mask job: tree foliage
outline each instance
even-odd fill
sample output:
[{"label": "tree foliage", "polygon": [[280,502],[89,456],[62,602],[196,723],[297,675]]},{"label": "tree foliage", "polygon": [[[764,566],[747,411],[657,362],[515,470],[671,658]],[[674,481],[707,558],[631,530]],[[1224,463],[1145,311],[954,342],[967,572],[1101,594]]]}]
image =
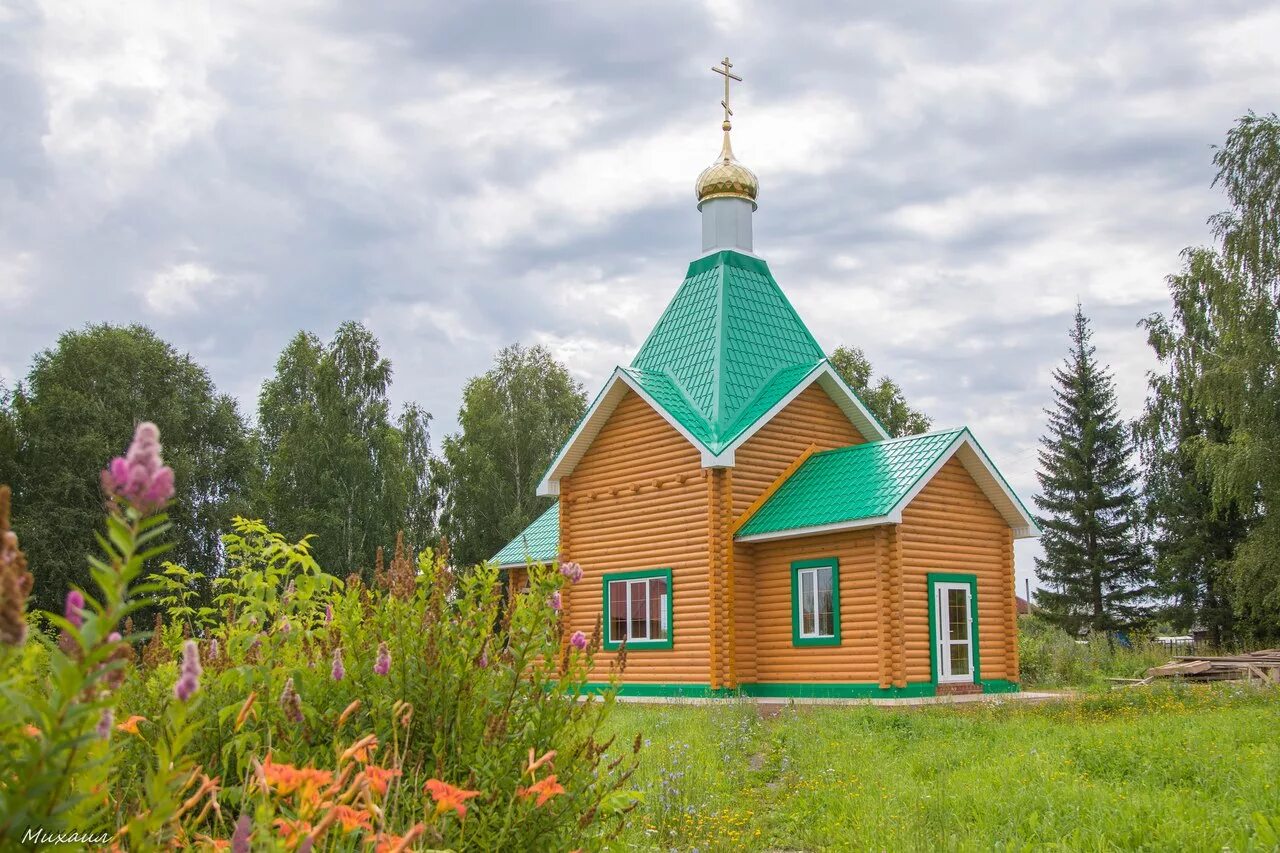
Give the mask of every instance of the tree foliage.
[{"label": "tree foliage", "polygon": [[327,346],[311,333],[301,332],[290,341],[277,362],[275,376],[264,383],[258,402],[263,481],[255,497],[255,510],[266,515],[272,525],[292,537],[314,532],[316,558],[347,571],[361,571],[371,579],[373,553],[378,546],[392,542],[400,528],[411,532],[410,546],[417,551],[434,543],[434,493],[430,477],[429,416],[416,407],[406,407],[396,426],[391,420],[388,395],[392,374],[391,363],[380,355],[378,341],[361,323],[345,322]]},{"label": "tree foliage", "polygon": [[468,565],[486,560],[546,509],[551,500],[536,496],[536,485],[587,409],[583,389],[544,347],[514,344],[499,351],[492,369],[466,383],[459,415],[460,432],[444,438],[443,453],[449,483],[443,521],[457,565]]},{"label": "tree foliage", "polygon": [[142,326],[99,325],[62,334],[56,346],[37,355],[26,379],[14,394],[12,419],[15,450],[16,528],[21,529],[32,564],[40,567],[35,596],[38,607],[58,611],[69,585],[87,587],[90,581],[84,548],[103,512],[99,476],[103,461],[127,443],[138,421],[153,420],[165,435],[165,454],[181,486],[170,513],[175,532],[174,559],[209,576],[221,564],[219,534],[234,514],[246,512],[245,491],[253,460],[245,425],[232,398],[217,392],[205,369]]},{"label": "tree foliage", "polygon": [[840,345],[829,357],[832,366],[845,382],[852,388],[890,434],[895,437],[928,432],[931,424],[930,418],[923,413],[910,407],[900,386],[889,377],[883,376],[873,382],[873,369],[869,360],[861,349]]},{"label": "tree foliage", "polygon": [[1249,113],[1239,120],[1213,158],[1218,171],[1214,184],[1225,189],[1230,209],[1209,219],[1217,246],[1186,249],[1183,269],[1168,280],[1174,305],[1172,322],[1157,315],[1148,322],[1157,351],[1179,377],[1201,429],[1188,435],[1182,449],[1209,494],[1215,519],[1230,519],[1234,513],[1253,521],[1232,554],[1219,546],[1223,559],[1230,559],[1229,583],[1234,611],[1255,636],[1280,635],[1280,461],[1280,287],[1280,118]]},{"label": "tree foliage", "polygon": [[1056,406],[1048,411],[1049,433],[1041,439],[1038,505],[1043,514],[1037,519],[1043,530],[1044,556],[1036,561],[1038,575],[1048,588],[1037,593],[1037,603],[1045,616],[1073,632],[1085,628],[1104,632],[1131,625],[1142,616],[1142,600],[1148,593],[1148,566],[1137,540],[1136,473],[1131,463],[1133,444],[1126,426],[1120,418],[1110,370],[1098,363],[1087,319],[1078,306],[1070,335],[1071,350],[1064,366],[1054,370]]}]

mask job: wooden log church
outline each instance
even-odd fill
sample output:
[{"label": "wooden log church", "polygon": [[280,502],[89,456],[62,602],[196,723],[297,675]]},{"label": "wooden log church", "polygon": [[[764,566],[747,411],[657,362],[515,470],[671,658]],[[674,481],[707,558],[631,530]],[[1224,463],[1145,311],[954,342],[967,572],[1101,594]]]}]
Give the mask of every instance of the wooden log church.
[{"label": "wooden log church", "polygon": [[603,683],[619,647],[627,645],[622,695],[708,697],[906,698],[953,692],[1012,692],[1019,682],[1013,540],[1038,535],[1034,520],[966,427],[893,439],[838,374],[753,247],[752,216],[757,207],[758,178],[735,157],[730,142],[729,79],[737,79],[727,59],[715,70],[726,76],[721,154],[696,180],[704,253],[690,264],[683,282],[630,365],[616,367],[540,483],[539,491],[557,502],[494,557],[518,585],[529,561],[575,561],[584,568],[583,580],[564,591],[563,616],[570,628],[590,634],[600,618],[605,636],[595,675]]}]

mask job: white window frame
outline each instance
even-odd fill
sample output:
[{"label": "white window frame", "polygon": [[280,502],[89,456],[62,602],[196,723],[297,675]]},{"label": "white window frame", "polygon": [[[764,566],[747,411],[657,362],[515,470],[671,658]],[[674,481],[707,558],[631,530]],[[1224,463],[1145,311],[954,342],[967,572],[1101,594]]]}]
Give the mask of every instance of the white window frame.
[{"label": "white window frame", "polygon": [[[937,639],[937,647],[936,652],[938,665],[937,682],[942,683],[974,683],[974,647],[975,643],[973,617],[973,589],[967,582],[936,582],[934,586]],[[964,608],[967,640],[963,641],[954,641],[950,639],[950,609],[947,605],[948,592],[954,590],[963,591],[965,598]],[[962,643],[967,645],[968,673],[958,675],[952,674],[950,652],[951,646]]]},{"label": "white window frame", "polygon": [[[612,580],[608,582],[610,586],[609,600],[611,608],[616,600],[613,590],[618,585],[622,585],[626,592],[622,599],[626,621],[626,637],[618,638],[613,635],[613,621],[611,613],[605,614],[609,643],[666,643],[670,637],[670,626],[668,622],[668,610],[667,599],[671,593],[669,581],[665,576],[656,575],[642,578]],[[659,597],[659,620],[664,636],[658,638],[648,637],[651,621],[650,603],[651,599],[649,585],[654,582],[661,582],[668,587]],[[644,603],[644,616],[643,623],[646,637],[632,636],[632,595],[633,587],[643,587],[641,599]]]},{"label": "white window frame", "polygon": [[[802,639],[835,639],[835,621],[833,612],[832,629],[829,633],[821,633],[819,614],[820,610],[818,573],[826,571],[830,576],[833,589],[835,581],[835,574],[834,567],[829,565],[797,569],[797,580],[798,636]],[[804,629],[804,608],[806,603],[805,584],[806,575],[813,577],[811,602],[813,609],[813,631],[807,633]]]}]

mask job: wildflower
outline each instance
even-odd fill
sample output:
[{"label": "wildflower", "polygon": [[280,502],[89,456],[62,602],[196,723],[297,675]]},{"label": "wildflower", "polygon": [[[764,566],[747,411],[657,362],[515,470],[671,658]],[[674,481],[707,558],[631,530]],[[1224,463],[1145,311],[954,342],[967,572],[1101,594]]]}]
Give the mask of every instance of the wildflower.
[{"label": "wildflower", "polygon": [[132,715],[124,721],[115,725],[116,730],[126,733],[141,736],[138,730],[138,723],[147,721],[147,718],[139,715]]},{"label": "wildflower", "polygon": [[174,496],[174,475],[172,469],[164,465],[160,456],[159,430],[153,423],[143,422],[137,426],[133,440],[125,456],[113,459],[101,476],[102,489],[109,496],[123,501],[142,514],[148,514],[160,508]]},{"label": "wildflower", "polygon": [[391,661],[388,644],[384,641],[379,644],[376,660],[373,669],[374,673],[381,676],[386,676],[390,671]]},{"label": "wildflower", "polygon": [[405,835],[399,836],[389,833],[380,833],[373,838],[376,845],[374,853],[401,853],[405,850],[421,835],[425,832],[425,825],[419,821]]},{"label": "wildflower", "polygon": [[109,738],[113,725],[113,710],[109,707],[103,710],[98,724],[96,729],[96,733],[99,738],[105,740]]},{"label": "wildflower", "polygon": [[26,602],[33,583],[33,576],[28,570],[25,556],[19,547],[17,535],[9,528],[9,523],[11,492],[9,486],[0,486],[0,643],[17,646],[24,643],[27,635],[25,615]]},{"label": "wildflower", "polygon": [[220,648],[218,640],[216,638],[211,640],[209,651],[209,660],[212,662],[216,660],[219,656]]},{"label": "wildflower", "polygon": [[251,848],[250,841],[252,830],[252,822],[247,811],[242,813],[236,824],[231,840],[231,853],[250,853]]},{"label": "wildflower", "polygon": [[334,681],[341,681],[345,676],[345,670],[340,646],[334,649],[332,660],[331,676]]},{"label": "wildflower", "polygon": [[326,604],[325,609],[324,623],[326,626],[331,624],[333,620],[333,609],[331,604]]},{"label": "wildflower", "polygon": [[295,689],[293,679],[289,677],[286,682],[280,698],[280,703],[284,711],[286,718],[293,722],[298,723],[303,722],[303,716],[300,697]]},{"label": "wildflower", "polygon": [[552,774],[526,788],[518,788],[517,793],[524,799],[537,795],[535,806],[540,807],[554,796],[565,793],[564,787],[558,783],[556,774]]},{"label": "wildflower", "polygon": [[291,821],[284,818],[277,818],[273,824],[280,833],[287,847],[292,848],[299,841],[306,838],[312,832],[312,826],[309,822],[299,819]]},{"label": "wildflower", "polygon": [[246,699],[237,715],[234,725],[234,730],[239,731],[248,717],[256,701],[257,695],[256,691],[252,691]]},{"label": "wildflower", "polygon": [[279,633],[287,634],[291,632],[291,625],[287,616],[283,616],[279,628]]},{"label": "wildflower", "polygon": [[37,738],[42,736],[42,731],[37,727],[31,724],[27,724],[24,728],[24,732],[28,737]]},{"label": "wildflower", "polygon": [[528,763],[525,772],[532,777],[540,767],[552,761],[556,755],[556,750],[549,750],[540,757],[535,759],[535,750],[530,746],[528,754]]},{"label": "wildflower", "polygon": [[83,612],[85,604],[85,600],[82,593],[76,589],[72,589],[67,593],[64,612],[65,617],[74,627],[78,628],[82,627],[84,621]]},{"label": "wildflower", "polygon": [[364,768],[363,775],[368,783],[370,791],[381,797],[387,794],[391,780],[400,777],[402,770],[394,768],[385,768],[375,765],[369,765]]},{"label": "wildflower", "polygon": [[480,668],[487,668],[489,663],[486,650],[483,649],[477,662]]},{"label": "wildflower", "polygon": [[334,808],[337,821],[341,823],[344,832],[349,833],[357,829],[371,829],[370,815],[368,811],[356,809],[345,805],[339,805]]},{"label": "wildflower", "polygon": [[574,632],[570,641],[573,646],[579,650],[585,650],[587,643],[587,639],[584,633],[580,630]]},{"label": "wildflower", "polygon": [[333,775],[331,771],[321,770],[314,768],[296,768],[291,765],[274,763],[269,757],[261,764],[263,779],[279,794],[285,796],[299,790],[317,790],[332,783]]},{"label": "wildflower", "polygon": [[430,779],[425,783],[424,788],[436,803],[436,814],[438,815],[450,809],[454,809],[460,818],[465,818],[467,810],[466,801],[481,794],[481,791],[462,789],[436,779]]},{"label": "wildflower", "polygon": [[378,748],[378,740],[375,734],[369,734],[359,740],[345,750],[337,761],[341,764],[353,757],[362,764],[368,762],[370,753]]},{"label": "wildflower", "polygon": [[336,728],[340,728],[344,725],[348,718],[356,712],[361,705],[361,699],[355,699],[344,709],[338,720]]},{"label": "wildflower", "polygon": [[558,590],[553,592],[550,598],[550,606],[553,611],[559,612],[562,608],[562,599],[561,592]]},{"label": "wildflower", "polygon": [[187,701],[199,688],[199,677],[202,672],[197,643],[193,640],[187,640],[183,647],[183,663],[178,681],[174,685],[174,696],[181,701]]},{"label": "wildflower", "polygon": [[560,569],[560,573],[572,583],[577,583],[582,579],[583,571],[581,565],[576,562],[568,561],[561,564]]}]

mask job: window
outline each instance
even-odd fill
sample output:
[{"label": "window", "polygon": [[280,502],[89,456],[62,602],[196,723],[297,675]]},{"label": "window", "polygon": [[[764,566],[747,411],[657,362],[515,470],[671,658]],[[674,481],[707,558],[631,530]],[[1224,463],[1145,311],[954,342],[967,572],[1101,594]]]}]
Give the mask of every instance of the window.
[{"label": "window", "polygon": [[929,600],[929,624],[931,647],[932,680],[936,683],[957,682],[981,682],[979,662],[979,643],[976,575],[955,573],[929,573],[927,577]]},{"label": "window", "polygon": [[603,580],[604,611],[606,619],[604,649],[615,650],[625,641],[629,649],[670,649],[673,645],[672,616],[672,584],[670,568],[624,573],[605,574]]},{"label": "window", "polygon": [[792,563],[792,598],[793,644],[797,646],[840,646],[840,616],[838,559],[833,557],[819,560],[806,560]]}]

